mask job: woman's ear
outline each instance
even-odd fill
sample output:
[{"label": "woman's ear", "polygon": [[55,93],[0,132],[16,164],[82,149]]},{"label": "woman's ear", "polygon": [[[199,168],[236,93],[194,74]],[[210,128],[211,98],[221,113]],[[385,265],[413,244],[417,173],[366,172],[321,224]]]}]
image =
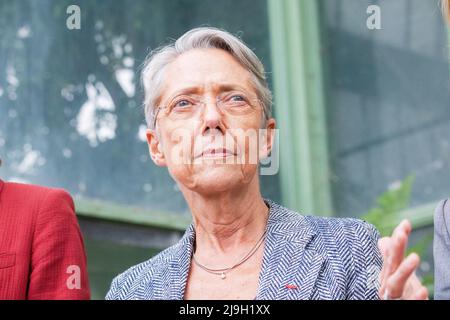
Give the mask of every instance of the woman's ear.
[{"label": "woman's ear", "polygon": [[259,159],[263,159],[269,156],[270,153],[272,149],[275,137],[276,123],[275,118],[271,118],[266,121],[265,130],[265,134],[261,136],[264,140],[260,145],[259,155]]},{"label": "woman's ear", "polygon": [[153,130],[147,129],[146,134],[149,151],[151,157],[154,163],[159,166],[166,166],[166,162],[163,151],[162,145],[160,140],[155,130]]}]

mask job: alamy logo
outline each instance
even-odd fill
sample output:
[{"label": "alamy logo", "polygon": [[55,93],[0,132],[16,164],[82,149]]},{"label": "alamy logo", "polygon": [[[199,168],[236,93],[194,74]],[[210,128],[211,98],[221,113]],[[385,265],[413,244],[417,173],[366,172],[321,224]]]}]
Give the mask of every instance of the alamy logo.
[{"label": "alamy logo", "polygon": [[[170,139],[174,145],[169,154],[170,162],[176,165],[205,165],[213,164],[220,165],[241,165],[245,164],[254,165],[259,165],[260,175],[277,175],[279,168],[279,134],[278,129],[266,130],[268,129],[229,129],[222,135],[210,135],[206,137],[202,136],[194,137],[190,130],[183,128],[178,128],[171,133]],[[269,148],[268,142],[270,134],[274,134],[271,148]]]},{"label": "alamy logo", "polygon": [[75,5],[71,5],[67,7],[66,13],[69,15],[66,21],[66,25],[69,30],[80,30],[81,28],[81,10],[79,6]]},{"label": "alamy logo", "polygon": [[367,28],[370,30],[377,30],[381,29],[381,10],[380,6],[376,5],[369,5],[366,12],[369,16],[366,21]]},{"label": "alamy logo", "polygon": [[66,273],[71,275],[67,278],[66,284],[68,289],[71,290],[77,289],[81,289],[81,270],[79,266],[75,265],[71,265],[67,267]]}]

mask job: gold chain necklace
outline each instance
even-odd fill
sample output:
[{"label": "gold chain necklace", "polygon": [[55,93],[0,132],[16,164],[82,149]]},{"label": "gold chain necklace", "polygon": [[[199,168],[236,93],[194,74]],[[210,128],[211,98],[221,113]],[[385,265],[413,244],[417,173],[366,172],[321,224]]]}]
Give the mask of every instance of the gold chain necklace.
[{"label": "gold chain necklace", "polygon": [[[227,268],[215,269],[209,268],[201,264],[197,261],[195,257],[195,253],[194,254],[193,252],[192,258],[195,264],[207,272],[212,274],[219,275],[223,281],[226,277],[226,273],[235,268],[239,266],[248,260],[259,248],[263,242],[264,239],[266,234],[267,230],[266,230],[252,249],[238,262],[232,266]],[[195,252],[195,242],[194,244],[194,252]]]}]

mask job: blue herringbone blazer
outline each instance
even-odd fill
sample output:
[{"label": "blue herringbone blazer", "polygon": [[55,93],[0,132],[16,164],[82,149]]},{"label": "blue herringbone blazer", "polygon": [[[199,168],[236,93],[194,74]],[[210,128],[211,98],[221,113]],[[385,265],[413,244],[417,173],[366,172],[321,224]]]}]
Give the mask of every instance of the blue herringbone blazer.
[{"label": "blue herringbone blazer", "polygon": [[[382,264],[382,258],[377,246],[379,235],[373,226],[361,220],[349,218],[331,218],[308,216],[303,216],[269,200],[265,200],[270,207],[262,265],[256,299],[284,300],[289,299],[378,299],[378,277]],[[180,241],[149,260],[129,269],[115,278],[105,299],[179,299],[183,299],[190,265],[195,235],[195,227],[191,224]],[[297,286],[294,289],[286,284]]]}]

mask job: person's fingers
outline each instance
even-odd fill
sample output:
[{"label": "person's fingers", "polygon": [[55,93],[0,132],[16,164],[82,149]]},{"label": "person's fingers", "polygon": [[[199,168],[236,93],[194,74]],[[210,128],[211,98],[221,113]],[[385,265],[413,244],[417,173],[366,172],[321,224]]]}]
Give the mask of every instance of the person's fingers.
[{"label": "person's fingers", "polygon": [[406,232],[404,227],[400,226],[394,231],[392,238],[392,243],[389,254],[390,259],[388,262],[388,269],[387,274],[390,275],[395,272],[395,271],[404,259],[408,241],[408,233]]},{"label": "person's fingers", "polygon": [[388,276],[392,274],[397,268],[403,259],[402,251],[403,245],[404,247],[405,237],[406,237],[404,233],[396,232],[398,233],[393,234],[391,238],[390,245],[388,249],[387,262],[387,266],[386,275]]},{"label": "person's fingers", "polygon": [[428,300],[429,296],[428,289],[425,287],[423,286],[415,292],[412,298],[414,299],[412,300]]},{"label": "person's fingers", "polygon": [[404,218],[395,229],[394,232],[394,234],[396,230],[397,231],[401,230],[405,232],[408,236],[412,231],[412,226],[409,220],[405,219]]},{"label": "person's fingers", "polygon": [[383,267],[380,273],[380,296],[384,295],[384,293],[386,286],[386,280],[389,276],[389,275],[393,274],[404,259],[408,241],[408,237],[412,230],[412,224],[407,220],[402,220],[399,224],[394,230],[391,237],[387,237],[381,238],[378,244],[381,252],[383,256]]},{"label": "person's fingers", "polygon": [[391,245],[391,238],[389,237],[384,237],[379,239],[378,244],[379,249],[383,259],[382,269],[380,273],[379,279],[380,285],[380,296],[384,296],[384,291],[387,273],[388,268],[389,252],[389,248]]},{"label": "person's fingers", "polygon": [[389,247],[390,245],[390,237],[383,237],[378,240],[378,247],[380,251],[383,256],[383,257],[387,256]]},{"label": "person's fingers", "polygon": [[388,277],[386,284],[386,290],[388,290],[389,296],[392,298],[398,298],[402,297],[404,290],[406,284],[408,280],[414,273],[414,272],[419,265],[420,259],[418,255],[414,253],[412,253],[401,263],[393,274]]}]

